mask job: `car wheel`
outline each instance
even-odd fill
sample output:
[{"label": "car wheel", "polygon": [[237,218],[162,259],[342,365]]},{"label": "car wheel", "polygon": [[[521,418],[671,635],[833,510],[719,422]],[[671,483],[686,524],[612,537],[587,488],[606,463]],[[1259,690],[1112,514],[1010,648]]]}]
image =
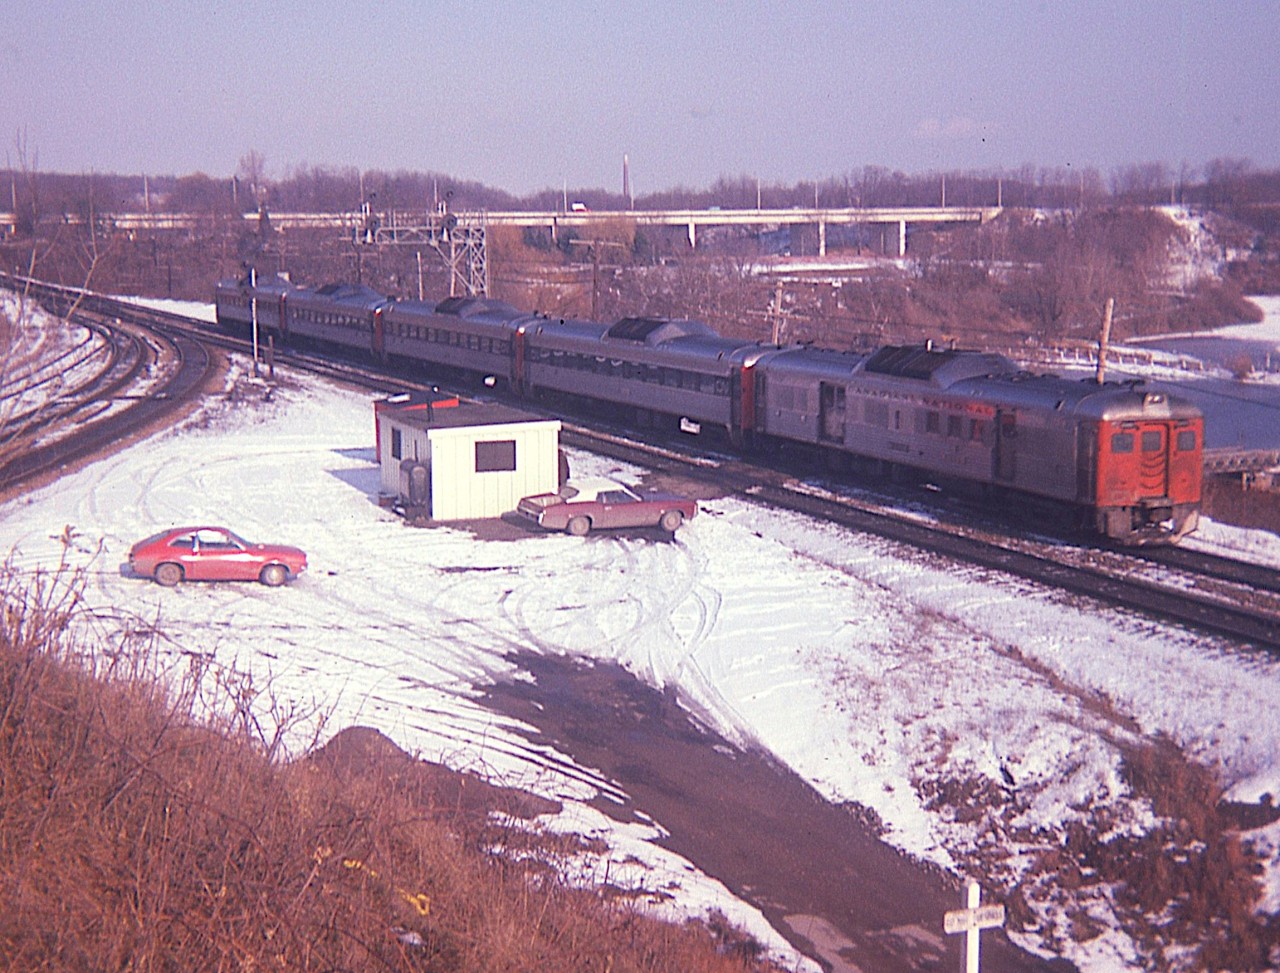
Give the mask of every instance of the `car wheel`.
[{"label": "car wheel", "polygon": [[570,519],[567,524],[566,529],[569,534],[580,537],[585,536],[589,533],[591,526],[590,520],[584,516],[577,516]]},{"label": "car wheel", "polygon": [[681,512],[677,510],[668,510],[663,513],[658,524],[663,530],[674,533],[681,525],[683,521],[683,516]]},{"label": "car wheel", "polygon": [[265,585],[273,587],[284,585],[288,578],[288,570],[283,565],[277,564],[272,564],[264,567],[261,572],[259,580]]},{"label": "car wheel", "polygon": [[161,586],[172,587],[177,585],[184,579],[184,572],[180,565],[173,563],[162,563],[155,568],[154,579]]}]

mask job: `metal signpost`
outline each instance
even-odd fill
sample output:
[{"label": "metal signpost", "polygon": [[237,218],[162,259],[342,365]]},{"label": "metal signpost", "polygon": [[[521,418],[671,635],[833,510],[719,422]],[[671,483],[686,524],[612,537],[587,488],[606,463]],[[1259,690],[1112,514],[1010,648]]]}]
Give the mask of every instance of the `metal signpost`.
[{"label": "metal signpost", "polygon": [[944,913],[944,931],[948,934],[966,933],[966,943],[964,973],[979,973],[980,939],[980,929],[1004,926],[1005,918],[1005,907],[1001,904],[980,906],[980,887],[976,882],[970,881],[967,888],[967,908]]}]

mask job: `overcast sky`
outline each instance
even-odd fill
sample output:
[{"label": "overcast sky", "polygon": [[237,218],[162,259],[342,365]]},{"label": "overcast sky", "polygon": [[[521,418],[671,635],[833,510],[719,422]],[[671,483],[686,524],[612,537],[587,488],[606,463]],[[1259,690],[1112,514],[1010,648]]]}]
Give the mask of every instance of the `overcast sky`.
[{"label": "overcast sky", "polygon": [[0,76],[0,132],[9,166],[26,161],[44,171],[230,176],[250,149],[265,157],[267,176],[281,178],[297,165],[438,172],[522,194],[550,187],[621,189],[622,157],[629,154],[633,192],[709,187],[720,175],[785,183],[841,176],[873,164],[910,173],[1068,166],[1097,168],[1106,176],[1118,167],[1148,161],[1199,168],[1215,157],[1245,158],[1262,168],[1280,167],[1280,3],[1191,0],[1076,2],[711,2],[707,0],[506,3],[501,0],[277,1],[185,0],[10,0]]}]

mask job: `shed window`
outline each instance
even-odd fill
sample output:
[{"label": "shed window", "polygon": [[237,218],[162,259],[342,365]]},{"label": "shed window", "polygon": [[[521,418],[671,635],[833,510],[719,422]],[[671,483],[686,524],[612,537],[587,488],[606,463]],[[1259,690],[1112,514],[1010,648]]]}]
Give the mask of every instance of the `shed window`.
[{"label": "shed window", "polygon": [[402,459],[403,448],[402,445],[402,431],[396,427],[391,430],[391,455],[393,459]]},{"label": "shed window", "polygon": [[500,441],[479,441],[475,443],[475,472],[516,471],[516,444],[514,440],[502,440]]}]

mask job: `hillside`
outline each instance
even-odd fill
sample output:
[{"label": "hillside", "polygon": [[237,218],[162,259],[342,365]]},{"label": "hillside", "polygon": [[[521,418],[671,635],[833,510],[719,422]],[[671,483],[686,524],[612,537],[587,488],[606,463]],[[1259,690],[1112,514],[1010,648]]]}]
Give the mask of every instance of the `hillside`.
[{"label": "hillside", "polygon": [[650,919],[626,895],[568,885],[557,866],[578,838],[541,834],[529,822],[547,803],[412,759],[374,730],[348,729],[300,759],[282,761],[277,744],[299,714],[274,697],[272,686],[208,669],[193,655],[185,674],[161,676],[153,649],[164,636],[151,620],[133,619],[131,645],[104,639],[82,596],[83,576],[66,568],[22,579],[6,565],[0,572],[0,848],[0,966],[16,970],[431,970],[437,973],[587,970],[735,973],[776,969],[759,958],[759,944],[715,919],[677,925]]}]

